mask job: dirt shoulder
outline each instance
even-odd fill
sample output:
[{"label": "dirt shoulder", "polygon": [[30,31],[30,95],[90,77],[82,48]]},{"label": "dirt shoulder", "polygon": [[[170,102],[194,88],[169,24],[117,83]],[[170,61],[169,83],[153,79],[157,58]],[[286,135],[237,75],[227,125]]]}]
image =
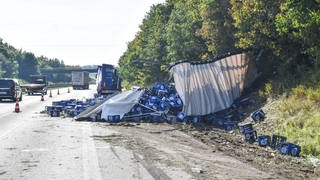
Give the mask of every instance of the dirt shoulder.
[{"label": "dirt shoulder", "polygon": [[[240,135],[230,134],[218,129],[210,131],[199,131],[189,126],[161,124],[149,124],[145,123],[139,124],[126,124],[115,125],[99,124],[99,126],[105,126],[119,133],[108,138],[107,141],[116,146],[122,146],[133,151],[142,156],[141,158],[148,164],[153,164],[159,167],[163,166],[182,169],[196,179],[317,179],[312,168],[305,165],[302,159],[281,155],[269,149],[261,148],[257,145],[252,145],[244,142]],[[199,168],[203,170],[203,173],[192,172],[192,168]]]}]

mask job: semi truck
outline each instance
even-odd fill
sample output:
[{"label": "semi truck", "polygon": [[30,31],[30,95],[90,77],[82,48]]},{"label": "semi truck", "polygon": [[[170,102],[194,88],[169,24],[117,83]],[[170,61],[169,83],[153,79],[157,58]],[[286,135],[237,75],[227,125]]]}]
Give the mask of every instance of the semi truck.
[{"label": "semi truck", "polygon": [[107,64],[103,64],[100,66],[98,66],[96,83],[97,87],[97,91],[98,95],[106,95],[121,91],[121,81],[118,75],[117,70],[113,65]]},{"label": "semi truck", "polygon": [[46,76],[44,75],[30,75],[30,78],[31,80],[29,84],[22,85],[22,86],[26,91],[28,95],[32,95],[37,93],[40,94],[47,94],[47,85],[48,85],[46,80]]},{"label": "semi truck", "polygon": [[89,89],[89,72],[83,71],[73,71],[72,74],[72,85],[73,89]]}]

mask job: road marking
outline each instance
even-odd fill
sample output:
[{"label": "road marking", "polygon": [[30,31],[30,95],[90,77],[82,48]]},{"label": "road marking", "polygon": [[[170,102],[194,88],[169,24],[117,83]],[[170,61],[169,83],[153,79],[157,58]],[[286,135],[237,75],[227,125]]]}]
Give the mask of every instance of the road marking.
[{"label": "road marking", "polygon": [[37,148],[35,149],[23,149],[22,152],[40,152],[49,151],[49,149],[41,148]]},{"label": "road marking", "polygon": [[102,146],[100,147],[96,147],[96,149],[110,149],[110,146]]},{"label": "road marking", "polygon": [[83,174],[84,180],[102,180],[102,177],[98,161],[96,149],[94,143],[94,142],[91,137],[92,137],[92,130],[90,125],[86,126],[83,126],[82,131],[82,154],[83,170]]}]

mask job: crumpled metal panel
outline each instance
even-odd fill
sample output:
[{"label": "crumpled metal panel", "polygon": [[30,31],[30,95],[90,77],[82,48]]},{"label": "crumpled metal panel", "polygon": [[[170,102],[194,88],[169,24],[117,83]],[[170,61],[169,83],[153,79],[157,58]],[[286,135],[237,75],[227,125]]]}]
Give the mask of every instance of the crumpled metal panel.
[{"label": "crumpled metal panel", "polygon": [[205,63],[195,63],[185,62],[179,63],[171,67],[170,70],[175,82],[175,87],[183,102],[183,112],[187,113],[187,115],[204,115],[216,112],[230,107],[235,99],[239,98],[244,89],[249,86],[257,78],[257,71],[253,59],[249,53],[241,53],[233,55],[214,61]]}]

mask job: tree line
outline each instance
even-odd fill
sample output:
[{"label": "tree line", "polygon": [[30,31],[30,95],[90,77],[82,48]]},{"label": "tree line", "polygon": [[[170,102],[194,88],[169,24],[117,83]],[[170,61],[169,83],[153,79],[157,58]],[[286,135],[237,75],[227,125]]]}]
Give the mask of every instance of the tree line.
[{"label": "tree line", "polygon": [[149,85],[157,81],[163,81],[167,79],[168,75],[167,68],[163,66],[154,65],[147,63],[137,63],[137,60],[146,60],[164,64],[173,63],[181,60],[194,61],[198,61],[209,60],[216,56],[241,49],[250,49],[254,51],[264,50],[259,63],[265,73],[272,73],[272,68],[277,68],[280,73],[293,75],[293,79],[304,74],[298,72],[303,68],[309,68],[318,69],[320,60],[320,0],[274,0],[270,1],[262,0],[168,0],[162,4],[153,5],[143,20],[139,30],[132,41],[128,42],[127,49],[119,59],[120,72],[123,79],[126,84]]},{"label": "tree line", "polygon": [[[40,68],[47,68],[64,67],[66,66],[63,61],[55,58],[51,59],[44,56],[36,57],[33,53],[24,51],[20,49],[17,49],[5,42],[0,38],[0,78],[17,78],[22,79],[28,81],[30,80],[30,75],[36,74],[40,74]],[[50,74],[47,75],[48,80],[55,82],[69,82],[70,78],[67,74],[58,74],[56,75]]]}]

